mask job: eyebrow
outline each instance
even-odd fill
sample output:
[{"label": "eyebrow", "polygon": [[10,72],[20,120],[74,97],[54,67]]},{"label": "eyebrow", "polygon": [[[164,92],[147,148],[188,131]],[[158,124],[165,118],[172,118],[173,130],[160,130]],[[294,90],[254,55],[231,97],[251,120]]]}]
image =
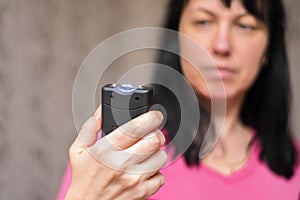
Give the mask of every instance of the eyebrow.
[{"label": "eyebrow", "polygon": [[215,14],[209,10],[205,8],[201,7],[199,7],[194,11],[201,11],[206,13],[212,16],[215,16]]},{"label": "eyebrow", "polygon": [[[206,13],[212,16],[216,16],[217,15],[208,9],[202,7],[198,7],[196,10],[197,11],[201,11]],[[247,12],[244,13],[239,15],[236,15],[238,16],[234,18],[240,18],[246,16],[250,16],[252,15]]]}]

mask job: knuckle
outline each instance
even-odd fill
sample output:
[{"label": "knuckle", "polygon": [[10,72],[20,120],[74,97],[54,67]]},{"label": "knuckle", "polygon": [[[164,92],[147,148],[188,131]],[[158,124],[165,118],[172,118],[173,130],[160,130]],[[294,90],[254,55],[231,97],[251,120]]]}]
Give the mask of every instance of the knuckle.
[{"label": "knuckle", "polygon": [[148,187],[149,190],[152,191],[157,191],[165,182],[165,178],[162,174],[158,173],[159,174],[156,174],[154,178],[155,180],[151,182],[149,182]]},{"label": "knuckle", "polygon": [[160,157],[160,159],[165,162],[167,162],[168,158],[167,153],[164,151],[161,150],[159,151],[161,159]]},{"label": "knuckle", "polygon": [[120,175],[118,181],[120,185],[122,185],[127,188],[132,188],[136,187],[139,183],[140,182],[140,178],[138,176],[130,175],[123,174],[121,177]]},{"label": "knuckle", "polygon": [[151,144],[149,145],[152,145],[155,149],[159,148],[164,141],[164,137],[163,137],[161,132],[158,130],[157,130],[153,132],[145,137],[143,137],[147,140],[148,139]]},{"label": "knuckle", "polygon": [[150,195],[154,193],[156,191],[163,185],[165,180],[164,181],[164,176],[160,174],[158,174],[154,177],[155,181],[146,181],[145,184],[142,184],[141,187],[137,187],[135,191],[135,194],[138,199],[145,199]]},{"label": "knuckle", "polygon": [[132,179],[127,182],[127,186],[130,188],[132,188],[138,185],[139,181],[136,179]]},{"label": "knuckle", "polygon": [[135,194],[136,198],[134,199],[146,199],[148,195],[146,194],[148,194],[150,189],[141,187],[140,187],[135,190]]},{"label": "knuckle", "polygon": [[142,137],[146,134],[152,131],[160,125],[160,118],[156,117],[156,114],[152,114],[154,113],[150,114],[144,114],[126,123],[118,128],[122,133],[127,135],[131,137],[137,138],[141,138]]},{"label": "knuckle", "polygon": [[69,157],[72,158],[75,154],[76,148],[72,145],[71,145],[68,151]]},{"label": "knuckle", "polygon": [[161,176],[160,174],[158,182],[159,187],[161,187],[165,182],[165,178],[162,174]]},{"label": "knuckle", "polygon": [[134,120],[132,124],[133,126],[137,128],[148,127],[149,125],[149,119],[141,118],[137,119],[139,120]]},{"label": "knuckle", "polygon": [[121,173],[120,175],[126,174],[129,169],[135,164],[135,161],[133,155],[128,153],[124,151],[115,151],[117,152],[112,152],[103,154],[103,157],[100,158],[102,162],[103,162],[108,166],[115,170],[120,172]]},{"label": "knuckle", "polygon": [[151,129],[159,125],[160,121],[160,119],[156,116],[155,112],[151,112],[146,114],[145,114],[138,117],[133,120],[132,121],[132,125],[136,127],[138,127],[144,129]]},{"label": "knuckle", "polygon": [[69,155],[69,157],[71,157],[73,153],[73,147],[71,146],[68,151]]},{"label": "knuckle", "polygon": [[161,142],[161,138],[160,140],[159,136],[156,135],[150,138],[150,140],[151,144],[155,147],[160,147]]},{"label": "knuckle", "polygon": [[160,163],[158,163],[161,167],[165,165],[166,164],[168,160],[168,156],[167,156],[166,152],[165,152],[161,150],[157,152],[158,154],[158,159]]},{"label": "knuckle", "polygon": [[134,122],[129,122],[125,124],[126,125],[121,126],[117,129],[121,130],[119,131],[126,135],[132,137],[136,138],[139,137],[140,134],[139,133],[143,132],[143,128],[140,127],[134,124]]},{"label": "knuckle", "polygon": [[95,118],[94,117],[90,117],[84,124],[82,127],[81,131],[97,131],[99,128],[99,126]]}]

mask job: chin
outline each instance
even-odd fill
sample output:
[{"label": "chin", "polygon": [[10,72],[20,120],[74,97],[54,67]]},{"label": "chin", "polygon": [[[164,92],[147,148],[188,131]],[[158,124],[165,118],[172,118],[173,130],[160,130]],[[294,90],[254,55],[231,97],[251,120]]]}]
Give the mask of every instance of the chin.
[{"label": "chin", "polygon": [[215,100],[225,100],[229,98],[227,97],[231,96],[227,94],[229,93],[225,91],[224,88],[216,88],[208,90],[207,88],[204,90],[198,90],[197,94],[198,93],[200,97],[201,98]]},{"label": "chin", "polygon": [[221,105],[225,105],[229,103],[227,102],[234,102],[238,103],[242,98],[244,96],[244,92],[240,92],[228,90],[228,88],[225,92],[223,88],[223,90],[215,90],[210,93],[209,92],[208,90],[204,90],[200,91],[198,89],[198,95],[201,102],[201,100],[205,102],[209,101],[211,102],[220,103]]}]

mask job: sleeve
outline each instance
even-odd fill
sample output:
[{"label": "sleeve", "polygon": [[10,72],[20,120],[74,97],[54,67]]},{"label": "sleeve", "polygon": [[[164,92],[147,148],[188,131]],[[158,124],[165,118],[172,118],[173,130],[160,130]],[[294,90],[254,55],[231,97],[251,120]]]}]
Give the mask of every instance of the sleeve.
[{"label": "sleeve", "polygon": [[69,163],[68,163],[66,167],[62,181],[60,185],[59,190],[57,195],[56,200],[64,200],[65,197],[70,186],[72,177],[71,174],[71,167]]}]

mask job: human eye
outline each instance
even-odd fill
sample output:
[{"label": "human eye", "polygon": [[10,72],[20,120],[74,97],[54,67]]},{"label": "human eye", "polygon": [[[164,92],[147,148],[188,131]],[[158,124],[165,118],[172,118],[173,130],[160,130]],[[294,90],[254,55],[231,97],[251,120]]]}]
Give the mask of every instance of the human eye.
[{"label": "human eye", "polygon": [[207,25],[211,23],[211,21],[207,20],[200,20],[196,21],[197,24],[202,25]]},{"label": "human eye", "polygon": [[251,15],[247,15],[243,16],[239,18],[235,21],[237,27],[242,30],[249,31],[253,31],[257,29],[258,29],[259,25],[260,24],[258,19]]},{"label": "human eye", "polygon": [[252,25],[245,23],[238,23],[238,25],[237,23],[238,27],[244,30],[246,30],[251,31],[256,29],[256,27]]},{"label": "human eye", "polygon": [[196,20],[195,23],[196,25],[202,27],[206,27],[212,24],[212,21],[210,20]]}]

